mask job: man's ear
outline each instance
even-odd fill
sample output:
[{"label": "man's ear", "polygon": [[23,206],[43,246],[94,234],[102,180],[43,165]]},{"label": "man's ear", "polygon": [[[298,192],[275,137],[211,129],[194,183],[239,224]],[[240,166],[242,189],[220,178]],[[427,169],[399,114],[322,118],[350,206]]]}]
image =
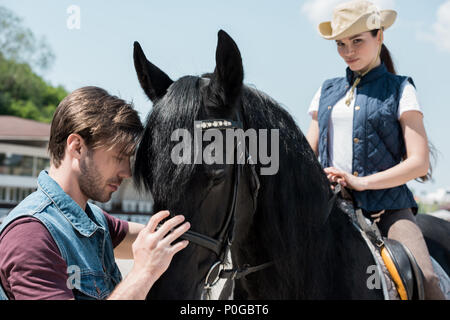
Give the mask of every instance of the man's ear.
[{"label": "man's ear", "polygon": [[86,149],[86,145],[84,140],[80,135],[76,134],[70,134],[67,139],[66,142],[66,152],[70,154],[72,158],[80,159],[83,151]]}]

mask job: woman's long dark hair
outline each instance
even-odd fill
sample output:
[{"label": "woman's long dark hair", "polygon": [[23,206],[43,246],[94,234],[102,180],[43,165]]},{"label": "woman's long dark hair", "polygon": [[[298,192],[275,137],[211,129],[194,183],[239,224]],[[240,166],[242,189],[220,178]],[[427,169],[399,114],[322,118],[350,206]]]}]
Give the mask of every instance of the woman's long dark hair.
[{"label": "woman's long dark hair", "polygon": [[[382,46],[380,54],[381,61],[386,67],[389,72],[396,75],[397,74],[391,54],[387,47],[383,43]],[[430,163],[428,172],[425,176],[417,178],[416,181],[421,182],[425,182],[431,180],[432,178],[433,165]],[[429,149],[430,155],[434,164],[436,161],[436,151],[437,151],[433,144],[429,141],[428,143],[429,145]],[[377,36],[380,29],[374,29],[376,30],[371,30],[371,33],[373,37]]]},{"label": "woman's long dark hair", "polygon": [[[382,45],[380,56],[382,63],[384,63],[386,67],[389,72],[396,75],[397,74],[390,52],[387,47],[383,44]],[[372,30],[371,33],[373,37],[376,37],[380,29],[374,29],[376,30]]]}]

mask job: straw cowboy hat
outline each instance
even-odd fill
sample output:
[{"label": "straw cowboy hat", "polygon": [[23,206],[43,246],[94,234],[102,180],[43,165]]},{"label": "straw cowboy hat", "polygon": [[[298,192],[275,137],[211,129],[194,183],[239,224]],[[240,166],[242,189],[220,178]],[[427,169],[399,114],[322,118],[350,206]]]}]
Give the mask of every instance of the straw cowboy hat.
[{"label": "straw cowboy hat", "polygon": [[322,37],[329,40],[338,40],[364,32],[376,29],[381,29],[385,30],[391,26],[395,22],[397,15],[396,11],[392,10],[379,10],[372,2],[361,0],[342,3],[334,9],[332,20],[319,24],[319,32]]}]

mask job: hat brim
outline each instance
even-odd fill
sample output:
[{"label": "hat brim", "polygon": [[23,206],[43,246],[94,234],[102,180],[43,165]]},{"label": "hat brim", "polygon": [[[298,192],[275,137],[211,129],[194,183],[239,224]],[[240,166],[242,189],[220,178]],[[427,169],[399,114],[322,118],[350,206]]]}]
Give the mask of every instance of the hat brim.
[{"label": "hat brim", "polygon": [[[338,40],[365,32],[373,30],[375,28],[370,28],[367,22],[369,17],[372,15],[369,13],[361,16],[353,23],[346,28],[340,31],[339,33],[333,34],[333,30],[331,26],[331,21],[321,22],[318,27],[319,34],[324,38],[328,40]],[[381,10],[380,15],[381,20],[380,23],[381,27],[385,30],[392,26],[395,21],[397,16],[397,12],[393,10]]]}]

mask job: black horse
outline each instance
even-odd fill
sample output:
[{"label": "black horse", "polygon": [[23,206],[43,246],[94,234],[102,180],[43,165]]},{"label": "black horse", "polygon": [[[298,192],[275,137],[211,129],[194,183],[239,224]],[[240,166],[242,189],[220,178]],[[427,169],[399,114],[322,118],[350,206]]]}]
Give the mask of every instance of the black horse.
[{"label": "black horse", "polygon": [[429,251],[431,256],[436,260],[445,272],[450,276],[450,222],[430,215],[425,214],[417,215],[417,222],[423,234]]},{"label": "black horse", "polygon": [[[152,192],[154,199],[154,210],[169,209],[172,215],[184,214],[191,223],[191,230],[214,239],[221,238],[224,228],[230,229],[227,238],[231,243],[231,254],[233,266],[244,270],[246,265],[259,266],[269,262],[273,263],[234,282],[234,299],[383,299],[382,289],[370,289],[367,284],[369,276],[368,267],[374,264],[373,258],[360,234],[354,228],[345,213],[335,206],[328,207],[333,195],[326,175],[304,136],[289,113],[265,93],[243,84],[243,69],[241,55],[235,42],[223,31],[219,31],[216,53],[216,67],[213,73],[200,76],[185,76],[174,82],[163,72],[147,60],[139,44],[134,44],[134,62],[140,84],[153,103],[153,108],[147,118],[145,131],[137,151],[134,174],[137,183]],[[241,164],[199,164],[191,163],[175,164],[170,156],[178,142],[171,139],[172,133],[181,128],[193,133],[195,120],[228,119],[230,123],[240,123],[243,129],[279,129],[279,172],[274,175],[260,175],[261,170],[267,165],[258,162]],[[192,242],[187,248],[176,255],[169,268],[155,284],[147,297],[153,299],[200,299],[208,271],[222,253]],[[194,149],[189,157],[194,158]]]}]

